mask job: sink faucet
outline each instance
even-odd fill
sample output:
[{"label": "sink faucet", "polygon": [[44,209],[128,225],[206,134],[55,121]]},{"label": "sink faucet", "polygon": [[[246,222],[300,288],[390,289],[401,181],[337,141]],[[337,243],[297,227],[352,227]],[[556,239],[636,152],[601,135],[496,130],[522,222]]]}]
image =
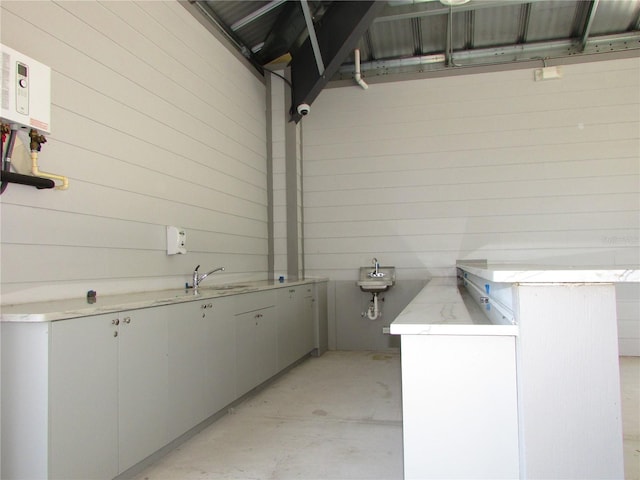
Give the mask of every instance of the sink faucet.
[{"label": "sink faucet", "polygon": [[377,259],[377,258],[374,257],[372,260],[372,261],[374,265],[374,275],[377,276],[378,276],[379,272],[379,263]]},{"label": "sink faucet", "polygon": [[219,267],[212,270],[202,275],[198,275],[198,270],[201,266],[199,265],[194,269],[193,276],[193,280],[192,287],[196,290],[202,281],[210,275],[218,271],[223,271],[226,269],[223,267]]}]

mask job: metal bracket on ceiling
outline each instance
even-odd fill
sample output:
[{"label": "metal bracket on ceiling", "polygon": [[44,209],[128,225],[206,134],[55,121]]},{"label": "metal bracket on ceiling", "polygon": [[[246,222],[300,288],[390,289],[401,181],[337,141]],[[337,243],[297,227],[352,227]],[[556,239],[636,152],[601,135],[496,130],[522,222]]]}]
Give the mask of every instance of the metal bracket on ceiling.
[{"label": "metal bracket on ceiling", "polygon": [[319,75],[323,76],[325,69],[313,22],[312,16],[309,8],[307,0],[300,0],[300,2],[303,12],[309,36],[317,66]]},{"label": "metal bracket on ceiling", "polygon": [[579,51],[582,52],[585,50],[589,38],[590,32],[598,5],[599,0],[593,0],[589,8],[581,41]]},{"label": "metal bracket on ceiling", "polygon": [[248,15],[238,20],[234,23],[230,27],[232,31],[236,31],[251,23],[265,15],[278,7],[287,0],[273,0],[271,2],[252,12]]}]

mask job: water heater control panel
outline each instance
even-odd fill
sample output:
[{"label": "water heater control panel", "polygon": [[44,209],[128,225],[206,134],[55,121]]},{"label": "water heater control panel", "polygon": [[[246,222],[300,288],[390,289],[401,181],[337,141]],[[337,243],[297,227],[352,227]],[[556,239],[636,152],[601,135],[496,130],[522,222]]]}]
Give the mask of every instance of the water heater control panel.
[{"label": "water heater control panel", "polygon": [[0,43],[1,64],[0,75],[0,118],[2,122],[17,125],[21,128],[29,129],[33,128],[44,134],[50,133],[50,84],[51,72],[49,67]]}]

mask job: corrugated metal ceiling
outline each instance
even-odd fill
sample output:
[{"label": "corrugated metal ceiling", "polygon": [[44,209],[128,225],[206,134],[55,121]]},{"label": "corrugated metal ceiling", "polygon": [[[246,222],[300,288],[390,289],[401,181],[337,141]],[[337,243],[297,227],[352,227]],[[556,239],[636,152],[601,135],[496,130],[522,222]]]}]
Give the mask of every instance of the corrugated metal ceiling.
[{"label": "corrugated metal ceiling", "polygon": [[[446,0],[393,0],[388,2],[359,41],[363,72],[368,76],[397,72],[435,70],[464,65],[500,64],[535,59],[546,59],[602,52],[640,49],[640,0],[471,0],[459,6],[445,5]],[[257,67],[273,62],[275,53],[286,61],[290,56],[281,57],[277,48],[265,43],[270,35],[287,34],[289,43],[282,53],[295,54],[295,49],[309,36],[302,14],[302,2],[308,5],[316,25],[322,22],[322,14],[335,2],[311,0],[236,1],[211,0],[194,2],[235,44]],[[353,70],[353,54],[344,59],[337,77],[350,75]]]}]

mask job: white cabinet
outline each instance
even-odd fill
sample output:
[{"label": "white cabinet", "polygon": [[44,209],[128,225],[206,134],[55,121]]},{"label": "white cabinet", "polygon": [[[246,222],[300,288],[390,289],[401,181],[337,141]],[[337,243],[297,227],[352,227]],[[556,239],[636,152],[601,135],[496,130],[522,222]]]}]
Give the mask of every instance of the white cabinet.
[{"label": "white cabinet", "polygon": [[313,318],[314,298],[312,285],[300,285],[293,287],[282,288],[277,291],[277,311],[278,319],[277,323],[278,347],[278,369],[284,369],[311,351],[314,347],[314,329]]},{"label": "white cabinet", "polygon": [[207,322],[206,312],[211,309],[212,301],[206,302],[191,302],[166,306],[168,314],[168,430],[170,439],[178,437],[206,418],[205,381],[205,358]]},{"label": "white cabinet", "polygon": [[314,336],[314,354],[320,356],[328,350],[328,302],[327,281],[322,281],[314,284],[313,320]]},{"label": "white cabinet", "polygon": [[49,384],[49,424],[50,428],[49,477],[71,479],[110,479],[118,474],[118,325],[118,316],[111,314],[51,323],[50,333]]},{"label": "white cabinet", "polygon": [[[17,348],[13,351],[3,349],[3,458],[3,465],[2,478],[45,478],[110,479],[135,464],[167,443],[167,324],[163,308],[150,308],[115,314],[100,315],[40,324],[7,324],[2,326],[3,341],[11,341]],[[4,449],[9,438],[13,442],[15,437],[17,447],[24,440],[28,440],[15,454]],[[30,356],[41,360],[38,372],[36,362],[21,360]],[[5,417],[12,418],[13,428],[5,422]],[[37,426],[30,426],[31,418],[37,419]]]},{"label": "white cabinet", "polygon": [[205,368],[204,372],[205,400],[205,418],[213,415],[232,402],[237,398],[236,389],[236,327],[234,314],[235,304],[235,297],[224,297],[215,299],[211,302],[207,302],[207,308],[202,313],[206,320],[205,327]]},{"label": "white cabinet", "polygon": [[[110,479],[127,470],[311,351],[314,344],[312,284],[291,288],[270,289],[204,300],[199,300],[50,322],[2,322],[0,339],[2,360],[1,395],[2,456],[0,478],[5,479]],[[286,293],[277,299],[276,290]]]},{"label": "white cabinet", "polygon": [[515,336],[468,335],[402,335],[402,376],[404,480],[439,479],[519,479],[519,452],[515,354]]},{"label": "white cabinet", "polygon": [[168,400],[167,361],[168,327],[166,311],[162,306],[122,313],[120,317],[119,334],[118,362],[119,472],[124,471],[165,445],[168,441],[167,414]]},{"label": "white cabinet", "polygon": [[168,370],[169,393],[168,418],[169,439],[174,439],[217,412],[236,399],[235,375],[236,351],[236,337],[234,317],[234,297],[229,297],[218,298],[171,305],[167,306],[169,335]]},{"label": "white cabinet", "polygon": [[277,328],[275,316],[275,299],[272,291],[244,295],[237,298],[242,298],[240,311],[235,315],[236,333],[236,379],[237,395],[241,396],[272,376],[276,374],[278,370],[277,357]]}]

